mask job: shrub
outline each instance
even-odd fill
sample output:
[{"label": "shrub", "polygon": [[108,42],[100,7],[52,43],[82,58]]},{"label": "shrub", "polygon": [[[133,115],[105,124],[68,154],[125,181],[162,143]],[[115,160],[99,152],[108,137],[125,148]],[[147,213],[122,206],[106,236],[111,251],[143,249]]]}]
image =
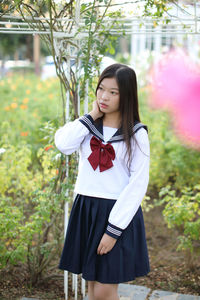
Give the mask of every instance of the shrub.
[{"label": "shrub", "polygon": [[199,256],[200,252],[200,190],[200,185],[198,184],[193,187],[184,187],[179,194],[169,185],[161,189],[159,195],[161,199],[160,203],[165,205],[163,212],[164,217],[167,222],[169,228],[177,227],[180,233],[179,240],[180,242],[177,250],[182,250],[188,252],[188,250],[196,256]]},{"label": "shrub", "polygon": [[11,128],[4,124],[4,131],[6,126],[8,134],[4,134],[2,147],[5,151],[0,158],[0,233],[1,237],[0,254],[1,268],[22,263],[27,266],[30,276],[30,282],[34,285],[43,275],[47,268],[57,265],[55,258],[59,255],[62,248],[63,236],[63,212],[64,202],[68,199],[65,194],[67,189],[71,189],[72,182],[66,178],[64,181],[60,179],[65,177],[65,166],[64,157],[60,159],[55,159],[61,155],[57,153],[52,145],[48,145],[44,148],[40,148],[37,152],[38,164],[38,168],[33,168],[31,157],[32,155],[32,149],[30,145],[23,141],[15,145],[11,145],[8,138]]}]

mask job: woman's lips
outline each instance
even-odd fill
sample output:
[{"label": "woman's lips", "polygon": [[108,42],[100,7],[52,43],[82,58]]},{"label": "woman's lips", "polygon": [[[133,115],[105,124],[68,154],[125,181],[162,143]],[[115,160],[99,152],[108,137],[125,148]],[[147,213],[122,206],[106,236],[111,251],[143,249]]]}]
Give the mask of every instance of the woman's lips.
[{"label": "woman's lips", "polygon": [[103,108],[107,108],[108,106],[108,105],[101,103],[100,102],[100,107]]}]

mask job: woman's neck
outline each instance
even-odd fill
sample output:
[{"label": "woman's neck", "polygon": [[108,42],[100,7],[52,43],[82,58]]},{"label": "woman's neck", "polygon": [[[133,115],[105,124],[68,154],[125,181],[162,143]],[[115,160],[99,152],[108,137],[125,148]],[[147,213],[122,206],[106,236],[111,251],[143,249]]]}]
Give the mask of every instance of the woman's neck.
[{"label": "woman's neck", "polygon": [[117,114],[104,114],[103,119],[103,126],[113,127],[114,128],[120,128],[121,124],[121,117],[120,113],[115,113]]}]

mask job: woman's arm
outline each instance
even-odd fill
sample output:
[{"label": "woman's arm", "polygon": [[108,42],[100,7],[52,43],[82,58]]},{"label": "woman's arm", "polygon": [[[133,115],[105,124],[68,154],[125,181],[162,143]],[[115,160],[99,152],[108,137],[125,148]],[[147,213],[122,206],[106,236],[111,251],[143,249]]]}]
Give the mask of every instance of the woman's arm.
[{"label": "woman's arm", "polygon": [[89,134],[89,131],[86,126],[83,125],[80,121],[81,117],[77,119],[72,122],[67,123],[62,127],[57,130],[55,134],[55,139],[54,137],[56,147],[63,153],[67,155],[69,155],[75,151],[79,149],[80,145],[84,139],[87,134]]},{"label": "woman's arm", "polygon": [[142,128],[136,132],[135,136],[139,145],[135,144],[135,148],[133,153],[133,157],[130,170],[131,174],[128,185],[124,189],[117,200],[112,209],[109,216],[107,229],[106,233],[114,238],[118,238],[126,227],[127,227],[136,213],[144,197],[147,190],[149,179],[149,172],[150,152],[150,148],[149,144],[148,135],[145,129]]},{"label": "woman's arm", "polygon": [[83,141],[86,135],[90,133],[88,129],[86,125],[85,127],[85,122],[80,121],[88,119],[88,121],[93,123],[96,119],[102,117],[103,113],[99,110],[99,105],[98,107],[97,101],[94,101],[92,110],[89,114],[79,118],[72,122],[70,122],[66,124],[62,127],[57,130],[55,134],[55,144],[58,149],[63,153],[67,155],[71,154],[75,151],[79,149],[80,145]]}]

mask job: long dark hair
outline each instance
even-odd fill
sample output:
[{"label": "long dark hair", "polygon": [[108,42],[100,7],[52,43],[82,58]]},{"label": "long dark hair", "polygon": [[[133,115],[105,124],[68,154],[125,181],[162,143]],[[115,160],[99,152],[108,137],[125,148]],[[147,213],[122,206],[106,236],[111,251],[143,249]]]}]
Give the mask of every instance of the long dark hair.
[{"label": "long dark hair", "polygon": [[119,109],[121,114],[122,120],[121,127],[125,142],[127,147],[128,159],[128,164],[129,168],[132,154],[131,142],[131,138],[133,135],[133,129],[135,121],[140,122],[139,109],[138,100],[137,85],[137,81],[135,71],[131,68],[125,65],[121,64],[112,64],[105,69],[100,76],[98,81],[96,91],[96,95],[100,84],[104,78],[115,78],[117,82],[119,90],[120,98],[120,104]]}]

